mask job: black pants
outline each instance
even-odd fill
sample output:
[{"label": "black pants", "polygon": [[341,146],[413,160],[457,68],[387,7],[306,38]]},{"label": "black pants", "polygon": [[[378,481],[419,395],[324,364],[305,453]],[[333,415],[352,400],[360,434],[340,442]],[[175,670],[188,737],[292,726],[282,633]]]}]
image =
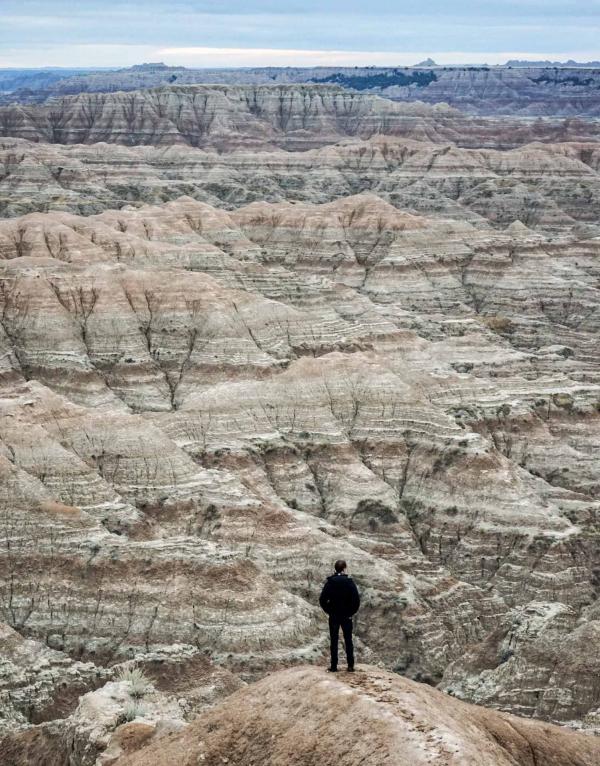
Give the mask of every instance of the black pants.
[{"label": "black pants", "polygon": [[337,669],[338,659],[338,650],[339,630],[341,626],[343,634],[348,667],[353,669],[354,665],[354,655],[352,635],[352,617],[342,617],[329,615],[331,663],[331,668]]}]

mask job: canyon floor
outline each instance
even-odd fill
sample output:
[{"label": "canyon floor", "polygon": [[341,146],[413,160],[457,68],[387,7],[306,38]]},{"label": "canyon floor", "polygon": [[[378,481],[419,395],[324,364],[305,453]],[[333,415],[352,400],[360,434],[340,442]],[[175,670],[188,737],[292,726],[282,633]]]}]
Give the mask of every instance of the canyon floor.
[{"label": "canyon floor", "polygon": [[[0,359],[0,751],[6,763],[87,766],[152,763],[325,764],[324,749],[351,764],[410,763],[586,766],[600,763],[600,415],[600,144],[594,120],[515,122],[515,118],[470,118],[446,107],[414,107],[324,86],[189,86],[136,93],[63,97],[58,110],[45,104],[0,109]],[[325,678],[328,636],[317,594],[338,557],[346,558],[363,597],[355,631],[362,670],[352,677]],[[357,739],[336,739],[336,719],[322,721],[341,698]],[[294,723],[305,744],[304,761],[280,733]],[[138,672],[147,677],[147,688],[132,693]]]}]

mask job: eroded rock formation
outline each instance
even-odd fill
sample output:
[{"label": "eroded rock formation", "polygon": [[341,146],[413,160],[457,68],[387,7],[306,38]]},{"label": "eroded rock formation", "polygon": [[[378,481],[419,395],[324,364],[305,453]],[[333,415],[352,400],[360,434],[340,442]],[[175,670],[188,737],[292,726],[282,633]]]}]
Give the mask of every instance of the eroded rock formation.
[{"label": "eroded rock formation", "polygon": [[54,209],[86,214],[132,205],[154,204],[187,195],[220,207],[233,208],[255,201],[287,201],[322,202],[370,191],[404,210],[465,220],[476,225],[482,220],[502,229],[518,221],[530,228],[557,230],[578,225],[577,235],[591,237],[598,232],[596,209],[600,199],[599,184],[600,151],[597,142],[533,143],[514,150],[466,149],[450,144],[380,136],[364,141],[350,140],[337,145],[304,152],[260,152],[240,151],[218,154],[181,146],[165,148],[143,147],[34,145],[21,139],[0,140],[0,217]]},{"label": "eroded rock formation", "polygon": [[330,85],[227,86],[215,85],[170,86],[142,91],[107,93],[88,93],[51,99],[42,104],[0,106],[0,137],[15,137],[54,144],[88,144],[103,142],[132,146],[139,145],[169,146],[180,145],[228,151],[238,148],[303,150],[333,144],[347,137],[366,138],[380,134],[438,141],[452,141],[462,146],[511,148],[532,140],[573,140],[599,137],[598,121],[584,119],[552,120],[472,118],[444,104],[403,103]]},{"label": "eroded rock formation", "polygon": [[467,113],[479,115],[572,116],[584,115],[597,117],[600,113],[600,100],[598,94],[600,74],[597,64],[562,66],[527,66],[525,62],[513,62],[516,66],[450,66],[420,65],[413,67],[349,67],[281,68],[273,67],[238,69],[191,69],[148,64],[115,71],[79,73],[46,73],[42,76],[29,73],[19,89],[19,77],[13,77],[12,92],[5,95],[5,100],[43,101],[52,96],[85,93],[127,91],[173,84],[218,83],[262,85],[312,83],[333,83],[354,91],[380,95],[403,102],[447,103]]},{"label": "eroded rock formation", "polygon": [[[579,652],[598,630],[598,425],[597,272],[599,240],[562,235],[559,240],[516,227],[506,231],[406,213],[373,195],[360,195],[324,205],[257,203],[229,213],[186,198],[160,207],[113,211],[86,218],[63,213],[29,215],[0,224],[4,400],[0,429],[4,478],[3,615],[13,627],[76,657],[106,664],[178,642],[206,652],[248,678],[284,662],[322,656],[325,640],[315,602],[323,570],[343,548],[366,594],[358,634],[366,652],[397,669],[494,706],[560,721],[582,721],[599,707],[596,656]],[[577,696],[569,697],[574,678],[582,678]]]},{"label": "eroded rock formation", "polygon": [[[356,628],[359,657],[481,705],[587,730],[589,750],[600,727],[597,642],[600,629],[600,428],[598,146],[592,141],[533,144],[510,150],[461,148],[440,138],[449,124],[429,111],[435,141],[384,135],[321,146],[339,137],[336,108],[294,109],[289,133],[274,121],[273,103],[259,103],[240,150],[219,154],[190,147],[31,144],[20,137],[2,141],[0,260],[0,614],[5,661],[0,668],[0,701],[7,752],[60,765],[70,751],[77,766],[107,766],[160,735],[194,721],[207,726],[206,710],[238,687],[288,665],[325,662],[327,635],[317,599],[324,574],[339,555],[349,560],[364,597]],[[432,691],[419,691],[434,705],[447,705],[463,754],[485,746],[499,758],[519,757],[523,736],[543,757],[546,733],[566,755],[561,763],[581,763],[553,729],[526,728],[513,741],[508,718],[470,710]],[[134,717],[120,671],[134,663],[153,678],[144,714]],[[303,669],[236,696],[270,693],[275,707],[285,684],[320,684],[314,672]],[[206,135],[231,137],[230,103]],[[300,139],[310,151],[249,151]],[[359,701],[390,679],[373,671]],[[395,711],[393,742],[411,740]],[[244,89],[236,91],[240,116],[250,108]],[[473,715],[474,739],[455,722]],[[375,113],[362,98],[363,127]],[[414,694],[399,680],[398,694]],[[212,89],[228,100],[232,89]],[[121,104],[122,93],[102,103]]]}]

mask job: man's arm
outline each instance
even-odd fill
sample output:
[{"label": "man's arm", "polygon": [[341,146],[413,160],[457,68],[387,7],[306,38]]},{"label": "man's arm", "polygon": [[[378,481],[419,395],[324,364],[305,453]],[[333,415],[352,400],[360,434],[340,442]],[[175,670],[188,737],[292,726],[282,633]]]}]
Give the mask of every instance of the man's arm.
[{"label": "man's arm", "polygon": [[360,595],[356,585],[352,579],[351,583],[352,587],[351,593],[352,597],[351,599],[352,607],[352,614],[355,614],[358,610],[360,606]]},{"label": "man's arm", "polygon": [[319,599],[319,603],[324,612],[329,613],[330,597],[330,584],[327,580],[324,585]]}]

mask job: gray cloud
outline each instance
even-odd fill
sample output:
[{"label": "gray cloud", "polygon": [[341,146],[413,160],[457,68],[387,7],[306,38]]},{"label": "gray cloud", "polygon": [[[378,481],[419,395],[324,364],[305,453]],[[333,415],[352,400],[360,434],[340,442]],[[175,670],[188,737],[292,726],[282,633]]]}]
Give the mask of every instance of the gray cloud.
[{"label": "gray cloud", "polygon": [[227,0],[223,2],[147,0],[143,2],[88,1],[77,4],[63,0],[0,0],[0,61],[3,66],[11,56],[15,66],[23,66],[24,58],[39,65],[41,56],[46,55],[48,64],[59,54],[64,65],[84,65],[103,51],[121,58],[104,62],[107,66],[131,63],[130,55],[167,47],[268,48],[357,51],[410,52],[469,51],[484,56],[504,51],[528,51],[535,55],[551,51],[558,54],[600,52],[597,40],[600,29],[600,0],[560,2],[556,0],[457,0],[451,4],[446,0],[405,0],[400,2],[388,0],[332,0],[325,2],[310,0]]}]

